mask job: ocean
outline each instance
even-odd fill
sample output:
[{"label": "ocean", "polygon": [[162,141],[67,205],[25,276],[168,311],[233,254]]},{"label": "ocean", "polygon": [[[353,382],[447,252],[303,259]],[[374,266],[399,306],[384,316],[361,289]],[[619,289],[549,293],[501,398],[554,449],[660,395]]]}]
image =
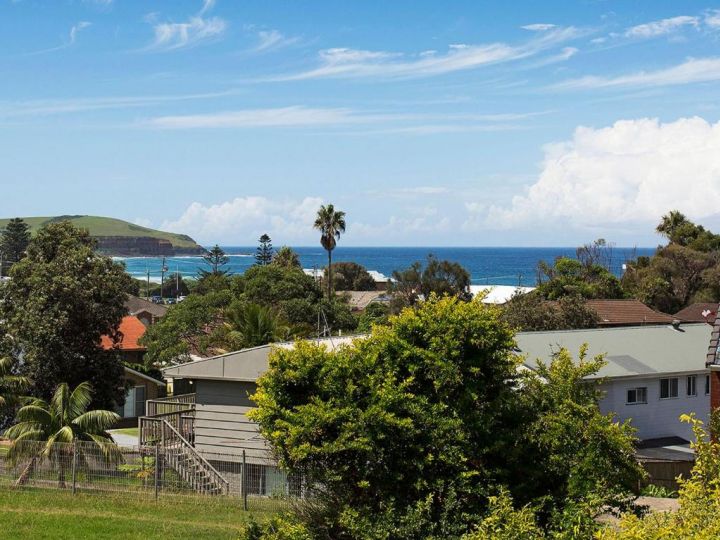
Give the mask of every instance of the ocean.
[{"label": "ocean", "polygon": [[[388,276],[395,270],[406,268],[415,261],[424,261],[430,252],[439,258],[458,262],[470,272],[473,284],[513,285],[532,286],[536,284],[536,267],[540,260],[550,263],[558,256],[575,257],[575,248],[481,247],[348,247],[338,246],[333,252],[333,262],[352,261]],[[116,258],[125,263],[128,273],[134,277],[144,279],[149,271],[151,281],[160,281],[162,259],[155,257]],[[254,264],[255,246],[222,246],[229,257],[228,270],[233,273],[241,273]],[[200,269],[207,268],[207,264],[198,256],[167,257],[166,264],[169,273],[177,272],[186,277],[195,277]],[[322,268],[327,264],[327,253],[320,247],[293,247],[299,255],[303,269]],[[654,248],[624,248],[614,247],[613,251],[612,270],[619,277],[622,273],[622,267],[625,262],[637,256],[652,255]]]}]

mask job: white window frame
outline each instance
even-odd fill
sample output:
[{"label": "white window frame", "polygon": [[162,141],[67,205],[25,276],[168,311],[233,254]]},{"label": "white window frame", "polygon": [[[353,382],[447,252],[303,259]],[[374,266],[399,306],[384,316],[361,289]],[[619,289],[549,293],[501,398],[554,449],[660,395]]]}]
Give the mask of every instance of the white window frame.
[{"label": "white window frame", "polygon": [[[679,381],[678,377],[668,377],[659,379],[659,384],[660,388],[659,395],[661,400],[670,399],[677,399],[679,395]],[[663,381],[667,381],[668,389],[668,395],[664,397],[662,392],[663,386]],[[674,386],[674,392],[672,391]]]},{"label": "white window frame", "polygon": [[[647,404],[647,389],[646,385],[641,387],[636,387],[626,389],[626,405],[634,405]],[[635,400],[633,401],[630,400],[630,395],[631,391],[635,393]]]},{"label": "white window frame", "polygon": [[686,379],[686,396],[693,397],[697,396],[697,375],[689,375]]}]

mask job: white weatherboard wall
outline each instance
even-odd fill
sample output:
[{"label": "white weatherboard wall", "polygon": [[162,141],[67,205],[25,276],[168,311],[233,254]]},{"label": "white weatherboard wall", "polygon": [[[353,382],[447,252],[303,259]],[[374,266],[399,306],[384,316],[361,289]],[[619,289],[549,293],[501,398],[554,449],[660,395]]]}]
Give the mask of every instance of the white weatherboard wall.
[{"label": "white weatherboard wall", "polygon": [[[632,426],[638,430],[636,436],[641,439],[651,439],[674,436],[693,441],[693,435],[689,424],[680,422],[679,417],[683,414],[694,412],[699,419],[707,423],[710,409],[710,396],[705,394],[705,378],[707,371],[698,372],[642,378],[627,378],[610,380],[600,388],[606,393],[600,403],[600,408],[603,413],[614,412],[620,421],[630,419]],[[678,398],[660,399],[660,378],[676,377],[679,379],[678,384]],[[637,387],[647,387],[647,404],[626,404],[627,390]],[[697,396],[688,396],[686,390],[686,380],[688,375],[696,375]]]}]

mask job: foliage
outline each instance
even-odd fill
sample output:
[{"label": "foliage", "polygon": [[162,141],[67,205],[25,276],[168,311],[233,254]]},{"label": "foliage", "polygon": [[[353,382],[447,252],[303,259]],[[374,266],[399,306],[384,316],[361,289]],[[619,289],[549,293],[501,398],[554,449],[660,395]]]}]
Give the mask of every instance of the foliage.
[{"label": "foliage", "polygon": [[508,492],[504,489],[497,495],[490,496],[488,500],[488,511],[476,527],[474,531],[464,536],[462,540],[541,540],[546,538],[544,531],[538,524],[534,509],[528,505],[519,509],[514,508],[512,498]]},{"label": "foliage", "polygon": [[205,253],[202,257],[205,263],[210,266],[210,270],[200,269],[199,272],[199,276],[201,279],[208,276],[224,276],[228,274],[228,270],[224,268],[228,264],[229,259],[225,252],[217,243],[214,247],[207,251]]},{"label": "foliage", "polygon": [[271,307],[250,303],[235,301],[224,311],[224,322],[226,333],[223,339],[229,350],[238,350],[244,348],[254,347],[265,344],[288,339],[291,329],[283,318]]},{"label": "foliage", "polygon": [[402,308],[415,305],[422,298],[427,299],[433,293],[439,296],[453,296],[463,300],[471,300],[470,287],[470,273],[459,264],[451,261],[437,259],[434,255],[429,254],[425,268],[420,262],[415,262],[407,269],[393,272],[394,282],[389,284],[389,290],[392,295],[391,311],[397,312]]},{"label": "foliage", "polygon": [[20,218],[13,218],[7,224],[0,237],[0,255],[2,258],[0,265],[0,276],[6,275],[6,270],[21,259],[25,255],[31,236],[30,229],[27,223]]},{"label": "foliage", "polygon": [[381,537],[381,531],[395,530],[395,538],[416,538],[452,532],[453,537],[467,529],[468,520],[482,508],[487,483],[505,457],[497,453],[516,401],[509,381],[515,380],[515,361],[511,358],[512,336],[508,328],[499,322],[497,310],[474,303],[463,303],[454,298],[432,299],[420,306],[417,311],[408,310],[392,320],[390,327],[375,327],[371,337],[331,353],[319,345],[299,342],[294,350],[277,350],[271,355],[269,371],[260,379],[258,392],[253,398],[259,406],[252,414],[286,466],[305,475],[311,485],[322,486],[317,496],[327,503],[321,523],[329,537],[341,536],[341,531],[366,531],[368,537]]},{"label": "foliage", "polygon": [[100,345],[103,334],[118,339],[118,327],[125,312],[126,293],[130,280],[122,265],[94,252],[95,243],[85,231],[77,229],[67,221],[48,225],[39,231],[29,244],[26,256],[11,269],[11,280],[3,286],[5,300],[0,308],[3,331],[13,336],[23,353],[23,371],[32,381],[32,392],[39,397],[49,398],[61,379],[74,386],[88,379],[95,391],[93,396],[95,407],[111,408],[123,403],[125,394],[123,368],[116,350],[104,351]]},{"label": "foliage", "polygon": [[321,235],[320,241],[322,246],[328,253],[328,275],[326,276],[327,292],[327,299],[332,298],[333,277],[332,276],[332,253],[341,235],[346,230],[345,211],[335,211],[334,205],[329,204],[327,205],[322,205],[318,211],[314,224],[314,228],[320,231]]},{"label": "foliage", "polygon": [[384,325],[388,323],[389,319],[389,305],[386,303],[376,302],[372,302],[362,312],[358,319],[357,332],[369,332],[372,328],[373,325]]},{"label": "foliage", "polygon": [[563,296],[556,302],[544,300],[535,290],[527,293],[516,292],[507,303],[502,306],[502,319],[518,331],[540,331],[591,328],[596,327],[599,320],[598,314],[587,306],[583,298],[575,296]]},{"label": "foliage", "polygon": [[[120,452],[107,430],[119,420],[119,414],[105,410],[88,410],[92,397],[92,386],[84,381],[71,391],[67,383],[60,383],[49,402],[36,398],[19,409],[17,415],[18,422],[6,430],[5,434],[12,442],[7,456],[12,462],[24,457],[32,459],[18,481],[21,485],[25,477],[29,477],[37,459],[47,459],[58,462],[60,486],[64,484],[65,467],[69,464],[66,445],[56,443],[70,443],[81,441],[92,443],[108,461],[117,461],[120,457]],[[86,447],[81,445],[77,451],[82,455]],[[32,442],[43,443],[40,448]]]},{"label": "foliage", "polygon": [[240,536],[240,540],[313,540],[313,537],[305,526],[294,519],[284,516],[276,516],[263,523],[259,523],[252,518],[243,531]]},{"label": "foliage", "polygon": [[273,258],[273,249],[270,236],[264,233],[259,239],[259,245],[256,250],[255,258],[256,264],[262,266],[267,265],[271,263]]},{"label": "foliage", "polygon": [[537,292],[546,299],[557,300],[565,296],[578,296],[588,299],[602,298],[607,299],[623,298],[624,294],[618,278],[611,273],[609,269],[591,259],[585,259],[585,264],[583,261],[566,257],[558,257],[551,266],[543,261],[538,262],[538,275]]},{"label": "foliage", "polygon": [[711,439],[702,422],[692,415],[683,415],[680,420],[691,423],[696,440],[692,445],[695,452],[695,464],[689,479],[680,481],[680,485],[678,501],[680,506],[678,511],[673,513],[655,513],[640,517],[630,514],[625,515],[617,528],[603,529],[596,537],[601,540],[682,540],[687,539],[710,540],[720,537],[720,443]]},{"label": "foliage", "polygon": [[11,408],[19,403],[21,394],[29,387],[29,380],[18,373],[17,363],[13,357],[10,356],[0,357],[0,412]]},{"label": "foliage", "polygon": [[272,264],[283,267],[290,268],[301,268],[299,256],[293,249],[287,246],[283,246],[277,250],[272,259]]},{"label": "foliage", "polygon": [[333,278],[333,289],[337,291],[372,291],[376,290],[375,281],[364,266],[353,262],[338,262],[332,264],[332,271],[329,273],[325,267],[325,274],[328,275],[332,274]]},{"label": "foliage", "polygon": [[219,274],[208,273],[208,274],[200,276],[191,292],[196,295],[202,295],[215,292],[229,291],[232,287],[234,281],[241,276],[233,276],[231,277],[225,274],[217,273]]},{"label": "foliage", "polygon": [[680,246],[687,247],[694,250],[704,252],[716,251],[720,249],[720,235],[714,234],[703,227],[688,220],[683,214],[675,209],[662,217],[660,224],[657,226],[656,231],[666,237],[670,243]]},{"label": "foliage", "polygon": [[190,291],[185,281],[180,273],[173,273],[167,275],[164,279],[162,284],[156,284],[150,288],[150,296],[160,296],[166,299],[171,298],[176,298],[180,296],[187,296]]},{"label": "foliage", "polygon": [[641,489],[640,495],[643,496],[658,498],[678,498],[678,492],[664,486],[652,484],[649,484]]},{"label": "foliage", "polygon": [[190,295],[184,301],[170,307],[166,315],[155,324],[148,327],[140,342],[148,348],[144,359],[148,365],[166,366],[173,363],[190,361],[190,353],[205,353],[213,343],[213,331],[220,323],[221,310],[231,304],[232,297],[228,291],[221,291],[200,295]]}]

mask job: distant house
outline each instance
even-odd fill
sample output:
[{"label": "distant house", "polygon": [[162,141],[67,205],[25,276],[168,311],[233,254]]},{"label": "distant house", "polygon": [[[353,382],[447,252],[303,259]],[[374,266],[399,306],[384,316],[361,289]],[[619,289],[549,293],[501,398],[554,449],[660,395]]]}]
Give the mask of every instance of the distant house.
[{"label": "distant house", "polygon": [[553,352],[564,346],[576,357],[581,346],[587,343],[589,355],[605,354],[606,364],[595,377],[606,379],[601,388],[604,394],[599,406],[603,413],[616,413],[618,420],[630,420],[642,440],[678,437],[687,441],[693,439],[690,426],[677,420],[681,414],[694,412],[702,421],[707,421],[710,410],[710,376],[700,357],[705,356],[712,329],[708,324],[687,324],[682,326],[658,325],[601,328],[580,330],[517,333],[516,339],[518,348],[526,357],[524,366],[535,369],[537,359],[548,362]]},{"label": "distant house", "polygon": [[128,315],[136,316],[146,327],[156,323],[156,322],[167,314],[168,306],[161,304],[157,304],[136,296],[128,295],[127,299],[125,303]]},{"label": "distant house", "polygon": [[348,300],[348,304],[353,311],[361,311],[367,308],[372,302],[387,302],[389,299],[384,291],[338,291],[337,295],[347,295]]},{"label": "distant house", "polygon": [[[706,352],[706,365],[710,372],[710,406],[712,411],[720,407],[720,316],[716,313],[713,319],[712,325],[707,325],[711,330],[708,348]],[[720,309],[716,308],[714,311],[718,312]]]},{"label": "distant house", "polygon": [[101,345],[106,350],[115,349],[119,350],[125,371],[125,378],[128,388],[125,404],[116,411],[123,418],[119,426],[135,425],[138,417],[145,415],[145,408],[146,400],[156,399],[165,395],[166,383],[127,366],[127,364],[142,366],[146,350],[145,346],[140,345],[139,340],[145,332],[146,327],[137,317],[127,316],[122,319],[119,329],[121,336],[120,341],[116,344],[107,336],[101,337]]},{"label": "distant house", "polygon": [[718,308],[718,303],[695,303],[674,314],[674,317],[679,320],[685,322],[705,322],[711,324],[714,322],[717,316]]},{"label": "distant house", "polygon": [[660,312],[654,310],[643,303],[636,299],[593,299],[586,301],[586,306],[592,309],[598,314],[599,318],[598,326],[603,327],[633,326],[652,325],[670,325],[676,317]]}]

